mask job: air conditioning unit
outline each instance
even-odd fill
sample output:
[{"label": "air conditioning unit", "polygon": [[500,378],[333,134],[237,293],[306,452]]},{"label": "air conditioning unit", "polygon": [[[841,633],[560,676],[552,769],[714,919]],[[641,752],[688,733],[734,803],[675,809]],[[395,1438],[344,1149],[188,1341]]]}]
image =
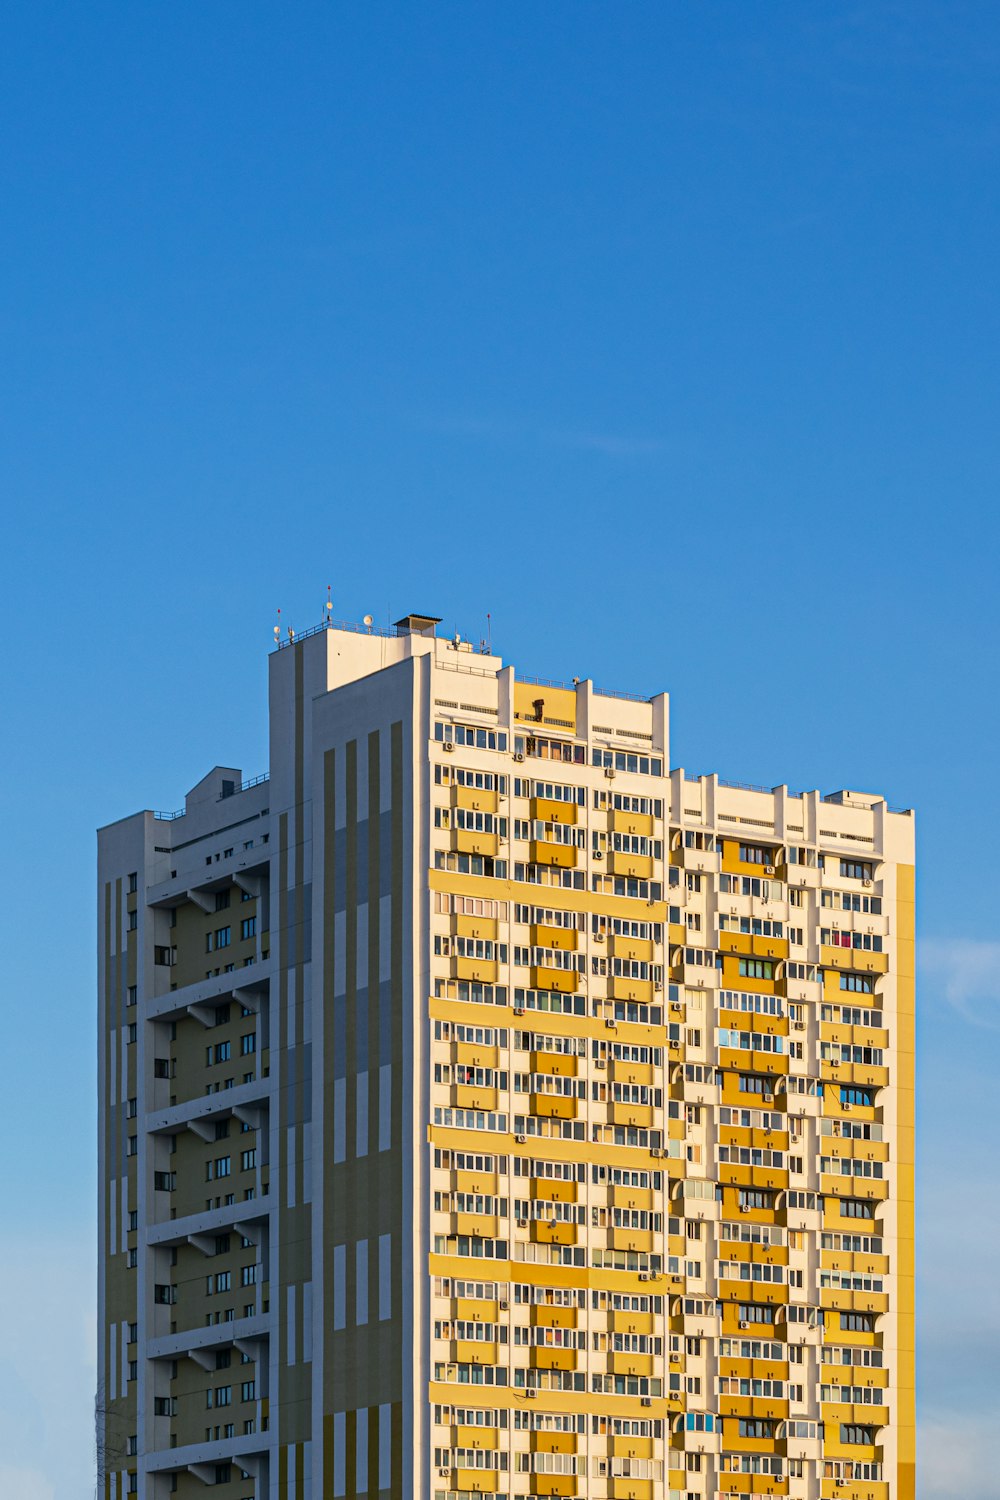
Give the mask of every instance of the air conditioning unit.
[{"label": "air conditioning unit", "polygon": [[663,1158],[663,1152],[662,1148],[656,1147],[650,1147],[650,1153],[651,1157],[658,1158]]},{"label": "air conditioning unit", "polygon": [[673,1283],[677,1284],[681,1283],[683,1278],[679,1274],[674,1274],[671,1279]]},{"label": "air conditioning unit", "polygon": [[605,767],[604,772],[605,776],[609,779],[614,779],[615,775],[615,770],[611,767]]},{"label": "air conditioning unit", "polygon": [[515,1016],[523,1016],[525,1013],[525,1008],[520,1006],[516,1006],[512,1009]]},{"label": "air conditioning unit", "polygon": [[520,1134],[515,1136],[515,1140],[517,1144],[527,1144],[527,1135]]},{"label": "air conditioning unit", "polygon": [[444,1478],[449,1478],[451,1471],[447,1468],[443,1468],[443,1467],[438,1470],[439,1477]]},{"label": "air conditioning unit", "polygon": [[680,1046],[680,1042],[677,1040],[669,1040],[669,1048],[673,1050],[677,1050]]},{"label": "air conditioning unit", "polygon": [[739,1323],[739,1329],[744,1330],[748,1329],[750,1325],[748,1321],[741,1320]]},{"label": "air conditioning unit", "polygon": [[528,1220],[523,1218],[519,1218],[516,1222],[518,1228],[528,1228]]},{"label": "air conditioning unit", "polygon": [[872,884],[871,878],[863,880],[863,885],[866,887],[870,887]]},{"label": "air conditioning unit", "polygon": [[453,752],[454,748],[454,743],[450,741],[444,741],[442,745],[442,750],[445,752]]},{"label": "air conditioning unit", "polygon": [[651,1279],[649,1273],[645,1272],[640,1272],[638,1278],[640,1282],[647,1282]]},{"label": "air conditioning unit", "polygon": [[507,1311],[509,1308],[509,1302],[505,1299],[501,1299],[498,1304],[499,1310],[503,1311]]},{"label": "air conditioning unit", "polygon": [[771,1093],[765,1093],[762,1097],[764,1103],[770,1104],[774,1102],[774,1095]]},{"label": "air conditioning unit", "polygon": [[671,1001],[671,1011],[681,1012],[682,1008],[681,1002],[677,1001]]},{"label": "air conditioning unit", "polygon": [[851,1108],[851,1104],[848,1102],[844,1102],[841,1107],[844,1112],[850,1112]]},{"label": "air conditioning unit", "polygon": [[614,1029],[616,1026],[616,1021],[609,1018],[605,1020],[605,1025],[607,1029]]},{"label": "air conditioning unit", "polygon": [[652,1402],[650,1397],[641,1397],[641,1405],[644,1407],[651,1407]]},{"label": "air conditioning unit", "polygon": [[800,1021],[794,1023],[794,1029],[800,1031],[804,1031],[806,1028],[806,1023]]},{"label": "air conditioning unit", "polygon": [[770,876],[775,874],[775,866],[771,865],[767,865],[765,868],[765,874]]},{"label": "air conditioning unit", "polygon": [[524,752],[515,751],[513,757],[514,761],[518,763],[523,763],[525,759]]},{"label": "air conditioning unit", "polygon": [[750,1212],[750,1205],[746,1204],[739,1204],[739,1211],[742,1213],[746,1213]]},{"label": "air conditioning unit", "polygon": [[663,987],[662,982],[654,981],[654,992],[662,992]]},{"label": "air conditioning unit", "polygon": [[535,1388],[527,1388],[524,1393],[526,1399],[535,1399],[537,1394]]},{"label": "air conditioning unit", "polygon": [[599,849],[594,849],[592,858],[597,859],[603,859],[603,852]]},{"label": "air conditioning unit", "polygon": [[605,941],[604,932],[599,931],[593,934],[593,938],[594,942],[600,943]]},{"label": "air conditioning unit", "polygon": [[671,1353],[669,1357],[670,1363],[680,1363],[680,1353]]}]

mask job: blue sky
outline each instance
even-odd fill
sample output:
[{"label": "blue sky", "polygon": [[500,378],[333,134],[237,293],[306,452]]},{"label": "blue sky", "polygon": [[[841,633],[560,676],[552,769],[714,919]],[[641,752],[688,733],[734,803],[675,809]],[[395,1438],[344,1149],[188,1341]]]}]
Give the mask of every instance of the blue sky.
[{"label": "blue sky", "polygon": [[475,639],[492,619],[494,646],[526,671],[673,696],[674,763],[759,783],[884,791],[892,804],[917,806],[921,857],[921,1403],[926,1435],[922,1500],[995,1495],[987,1438],[1000,1404],[1000,1296],[989,1260],[1000,1224],[991,1101],[1000,1054],[997,653],[1000,12],[988,4],[526,4],[53,4],[9,8],[0,49],[0,447],[4,519],[0,563],[7,630],[2,714],[6,1041],[8,1215],[0,1229],[0,1284],[7,1335],[0,1350],[0,1492],[28,1500],[82,1500],[91,1494],[94,1173],[94,827],[143,806],[172,807],[214,762],[264,770],[266,655],[277,608],[300,630],[319,619],[329,583],[338,617],[429,611]]}]

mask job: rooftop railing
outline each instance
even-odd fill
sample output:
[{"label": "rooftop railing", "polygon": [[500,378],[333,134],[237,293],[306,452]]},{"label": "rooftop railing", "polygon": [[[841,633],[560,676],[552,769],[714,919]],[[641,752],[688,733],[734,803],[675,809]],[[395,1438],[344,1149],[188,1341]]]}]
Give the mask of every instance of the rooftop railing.
[{"label": "rooftop railing", "polygon": [[[233,796],[269,781],[269,772],[259,774],[255,777],[243,780],[239,785],[232,786],[231,790],[222,792],[216,801],[225,800]],[[186,807],[175,811],[167,811],[157,810],[153,812],[154,819],[161,821],[172,821],[184,816],[187,811]]]},{"label": "rooftop railing", "polygon": [[269,772],[264,772],[255,777],[244,780],[237,786],[232,787],[230,791],[224,791],[217,800],[222,800],[260,785],[269,781]]},{"label": "rooftop railing", "polygon": [[318,624],[302,632],[291,631],[285,639],[277,639],[276,648],[280,650],[329,629],[333,629],[351,633],[388,638],[396,638],[400,633],[395,626],[384,628],[357,622],[324,619]]},{"label": "rooftop railing", "polygon": [[[519,682],[530,685],[550,688],[560,690],[575,691],[579,682],[567,682],[542,678],[529,674],[521,673],[517,675]],[[594,691],[595,695],[624,701],[647,704],[651,701],[649,697],[617,690],[606,689],[595,687]]]},{"label": "rooftop railing", "polygon": [[596,695],[625,701],[638,703],[647,704],[652,700],[648,697],[623,691],[599,688],[595,687],[594,691]]}]

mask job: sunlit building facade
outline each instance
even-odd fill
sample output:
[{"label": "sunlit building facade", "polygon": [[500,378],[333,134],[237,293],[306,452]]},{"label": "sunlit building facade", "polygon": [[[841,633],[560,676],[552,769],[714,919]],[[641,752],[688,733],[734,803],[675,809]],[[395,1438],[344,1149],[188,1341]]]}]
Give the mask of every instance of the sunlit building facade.
[{"label": "sunlit building facade", "polygon": [[569,1495],[607,1500],[710,1500],[772,1494],[807,1500],[914,1500],[913,1178],[914,818],[871,795],[755,788],[670,768],[667,700],[534,680],[412,614],[388,632],[326,624],[271,655],[269,776],[245,781],[239,768],[213,768],[176,814],[142,812],[102,829],[99,842],[100,1306],[98,1426],[102,1494],[290,1500],[364,1496],[460,1500]]}]

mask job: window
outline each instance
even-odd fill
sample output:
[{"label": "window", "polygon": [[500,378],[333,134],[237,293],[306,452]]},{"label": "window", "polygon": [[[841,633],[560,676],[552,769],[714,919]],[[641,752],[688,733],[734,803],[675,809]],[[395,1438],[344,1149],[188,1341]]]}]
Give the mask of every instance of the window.
[{"label": "window", "polygon": [[763,1209],[771,1210],[774,1203],[774,1193],[768,1189],[746,1188],[741,1188],[739,1192],[740,1210]]},{"label": "window", "polygon": [[137,985],[130,985],[127,989],[127,1005],[130,1007],[137,1004]]},{"label": "window", "polygon": [[254,1170],[257,1164],[257,1153],[255,1148],[241,1152],[241,1171]]},{"label": "window", "polygon": [[[869,1314],[851,1311],[841,1311],[839,1315],[839,1326],[842,1331],[864,1332],[870,1332],[874,1330],[874,1317]],[[870,1439],[865,1439],[861,1441],[870,1441]]]},{"label": "window", "polygon": [[215,911],[219,912],[229,908],[230,904],[230,893],[229,888],[215,892]]},{"label": "window", "polygon": [[840,1440],[842,1444],[861,1445],[871,1445],[874,1441],[874,1432],[872,1428],[852,1423],[841,1423],[840,1428]]},{"label": "window", "polygon": [[251,1032],[241,1036],[240,1043],[240,1047],[241,1055],[249,1055],[255,1052],[256,1048],[256,1032]]},{"label": "window", "polygon": [[255,1381],[251,1381],[243,1382],[241,1386],[241,1399],[243,1402],[256,1400],[256,1392]]},{"label": "window", "polygon": [[870,1107],[874,1105],[876,1091],[874,1089],[855,1086],[840,1086],[840,1101],[842,1105],[846,1104]]},{"label": "window", "polygon": [[256,915],[245,919],[241,919],[241,940],[246,940],[252,938],[256,935]]},{"label": "window", "polygon": [[258,1280],[258,1266],[257,1263],[241,1267],[241,1286],[247,1286],[255,1285]]},{"label": "window", "polygon": [[214,1389],[210,1388],[206,1389],[206,1407],[211,1408],[218,1408],[230,1405],[232,1398],[232,1387],[227,1385],[218,1387]]},{"label": "window", "polygon": [[740,844],[739,849],[739,856],[743,864],[774,864],[774,849],[765,849],[762,844]]},{"label": "window", "polygon": [[874,992],[874,981],[872,976],[846,972],[840,974],[840,989],[848,991],[870,994]]},{"label": "window", "polygon": [[739,976],[768,980],[773,978],[773,963],[766,961],[749,958],[739,958]]},{"label": "window", "polygon": [[231,928],[228,926],[206,933],[206,951],[210,952],[230,946],[231,940]]},{"label": "window", "polygon": [[437,722],[434,735],[436,741],[506,752],[508,743],[507,733],[456,723],[447,723]]},{"label": "window", "polygon": [[128,877],[128,894],[136,894],[138,887],[138,876],[137,872],[131,872]]},{"label": "window", "polygon": [[871,881],[873,877],[873,866],[872,862],[840,859],[840,877]]},{"label": "window", "polygon": [[[592,754],[592,765],[646,775],[663,775],[663,763],[661,758],[621,751],[606,749],[593,749]],[[582,753],[578,759],[578,763],[583,763]]]},{"label": "window", "polygon": [[206,1162],[206,1180],[210,1181],[216,1179],[228,1177],[231,1171],[231,1159],[228,1155]]},{"label": "window", "polygon": [[871,1200],[846,1198],[840,1200],[842,1217],[874,1219],[875,1213],[875,1203]]},{"label": "window", "polygon": [[128,913],[128,930],[133,931],[137,930],[138,922],[138,912],[134,910]]},{"label": "window", "polygon": [[756,1439],[767,1439],[772,1437],[774,1429],[774,1423],[765,1419],[751,1418],[740,1418],[738,1431],[741,1437]]},{"label": "window", "polygon": [[773,1323],[775,1318],[775,1308],[772,1304],[752,1303],[748,1304],[739,1304],[739,1321],[751,1323]]}]

